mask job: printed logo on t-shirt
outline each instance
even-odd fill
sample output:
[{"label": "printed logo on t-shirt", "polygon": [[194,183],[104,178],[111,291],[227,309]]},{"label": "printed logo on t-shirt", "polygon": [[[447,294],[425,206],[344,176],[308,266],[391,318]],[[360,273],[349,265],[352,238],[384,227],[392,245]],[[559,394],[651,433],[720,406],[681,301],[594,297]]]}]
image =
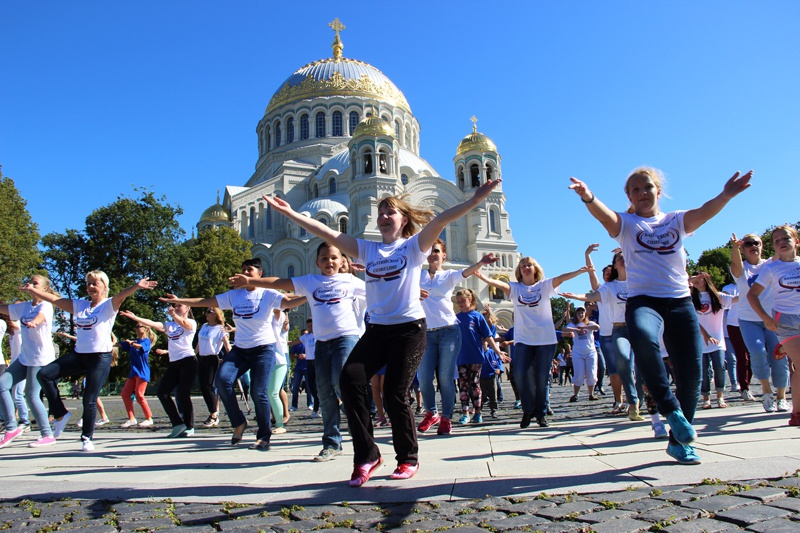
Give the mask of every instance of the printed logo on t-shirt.
[{"label": "printed logo on t-shirt", "polygon": [[520,292],[518,295],[518,304],[529,307],[537,307],[541,300],[541,291],[538,290],[532,293],[524,292]]},{"label": "printed logo on t-shirt", "polygon": [[710,303],[706,302],[702,302],[699,311],[702,314],[707,314],[711,311],[711,307]]},{"label": "printed logo on t-shirt", "polygon": [[622,302],[627,302],[627,294],[628,296],[627,290],[621,290],[616,293],[616,299]]},{"label": "printed logo on t-shirt", "polygon": [[169,339],[174,341],[179,339],[184,333],[184,328],[178,325],[175,326],[168,329],[167,335]]},{"label": "printed logo on t-shirt", "polygon": [[796,269],[794,271],[781,277],[778,282],[779,286],[785,289],[794,290],[800,292],[800,270]]},{"label": "printed logo on t-shirt", "polygon": [[378,281],[382,279],[386,281],[390,281],[399,278],[402,272],[407,266],[407,259],[404,255],[399,257],[387,258],[372,262],[367,263],[366,268],[366,275],[375,279],[367,281]]},{"label": "printed logo on t-shirt", "polygon": [[660,227],[656,227],[652,232],[641,231],[636,234],[636,240],[639,245],[647,250],[637,250],[636,253],[643,252],[647,253],[653,251],[661,255],[667,255],[677,252],[676,248],[679,244],[680,240],[680,236],[678,230],[667,228],[664,232]]},{"label": "printed logo on t-shirt", "polygon": [[259,312],[260,308],[258,304],[253,302],[248,301],[237,305],[232,309],[235,318],[244,319],[250,319]]},{"label": "printed logo on t-shirt", "polygon": [[87,317],[79,317],[75,318],[76,327],[82,330],[87,331],[92,329],[97,322],[97,316],[91,315]]},{"label": "printed logo on t-shirt", "polygon": [[315,290],[312,295],[313,299],[321,305],[334,305],[340,303],[340,301],[348,296],[349,292],[346,287],[330,286],[332,287],[321,287]]}]

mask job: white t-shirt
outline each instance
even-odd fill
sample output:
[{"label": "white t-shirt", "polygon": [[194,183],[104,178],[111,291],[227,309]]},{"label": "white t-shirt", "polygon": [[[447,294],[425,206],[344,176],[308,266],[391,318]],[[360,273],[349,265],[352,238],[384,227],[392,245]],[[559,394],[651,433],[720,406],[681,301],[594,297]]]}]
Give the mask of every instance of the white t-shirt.
[{"label": "white t-shirt", "polygon": [[19,356],[21,352],[22,346],[21,326],[20,321],[16,320],[12,322],[15,327],[14,333],[10,333],[10,356],[11,362],[15,361]]},{"label": "white t-shirt", "polygon": [[[738,317],[739,301],[735,301],[731,306],[730,309],[726,310],[724,324],[726,338],[727,336],[727,325],[739,327]],[[728,284],[723,287],[722,292],[729,294],[735,298],[735,297],[739,295],[737,287],[735,284]]]},{"label": "white t-shirt", "polygon": [[601,285],[598,291],[601,296],[601,301],[599,321],[600,329],[599,334],[602,336],[608,336],[612,335],[613,323],[625,323],[625,310],[628,296],[627,287],[627,281],[614,280]]},{"label": "white t-shirt", "polygon": [[[31,301],[8,305],[11,320],[19,320],[21,324],[21,350],[19,355],[20,363],[26,366],[44,366],[55,360],[55,353],[52,336],[53,308],[51,303],[43,301],[34,306]],[[35,328],[30,328],[26,325],[35,319],[40,313],[44,315],[45,321]]]},{"label": "white t-shirt", "polygon": [[371,324],[391,325],[415,321],[426,317],[420,299],[420,276],[421,266],[427,259],[427,251],[420,251],[418,234],[406,239],[400,239],[390,244],[358,239],[359,256],[358,261],[366,265],[367,309]]},{"label": "white t-shirt", "polygon": [[596,352],[593,331],[586,329],[587,325],[597,325],[591,321],[587,324],[570,322],[567,327],[575,330],[573,341],[573,353],[578,354],[585,355]]},{"label": "white t-shirt", "polygon": [[2,339],[5,334],[7,330],[7,325],[5,320],[0,319],[0,364],[6,364],[5,357],[4,359],[2,348]]},{"label": "white t-shirt", "polygon": [[463,269],[459,270],[437,270],[432,278],[427,270],[421,270],[420,285],[421,289],[428,291],[428,297],[421,301],[425,316],[428,329],[438,328],[458,324],[452,301],[452,295],[455,287],[466,279],[463,276]]},{"label": "white t-shirt", "polygon": [[621,220],[621,231],[615,239],[621,244],[626,265],[628,297],[643,295],[662,298],[678,298],[690,296],[686,266],[686,255],[682,240],[687,236],[684,226],[685,210],[668,213],[660,213],[653,217],[646,218],[627,213],[617,213]]},{"label": "white t-shirt", "polygon": [[326,276],[319,274],[312,274],[291,279],[296,294],[305,296],[311,309],[314,331],[317,341],[327,341],[347,335],[359,335],[360,331],[354,307],[356,299],[366,295],[365,282],[349,274],[336,274],[332,276]]},{"label": "white t-shirt", "polygon": [[510,296],[514,305],[515,319],[514,337],[515,343],[533,346],[556,344],[557,340],[552,315],[550,299],[558,294],[551,278],[547,278],[533,285],[526,285],[516,282],[510,282]]},{"label": "white t-shirt", "polygon": [[197,324],[195,320],[189,318],[189,324],[191,329],[183,327],[175,322],[164,322],[165,332],[168,338],[169,361],[174,362],[189,357],[194,357],[195,355],[192,344],[197,328]]},{"label": "white t-shirt", "polygon": [[207,323],[202,325],[198,334],[198,351],[200,356],[217,356],[220,352],[222,348],[225,332],[220,324],[212,326]]},{"label": "white t-shirt", "polygon": [[315,360],[315,333],[307,333],[299,337],[305,349],[306,361],[310,361]]},{"label": "white t-shirt", "polygon": [[[794,261],[788,262],[777,260],[769,262],[763,269],[755,282],[765,288],[771,287],[774,296],[774,300],[771,311],[789,314],[800,314],[800,258],[796,258]],[[770,312],[770,308],[765,308],[766,312]]]},{"label": "white t-shirt", "polygon": [[113,347],[111,335],[117,312],[113,307],[112,298],[106,298],[93,308],[89,300],[73,300],[73,316],[76,327],[76,335],[75,352],[83,354],[94,353],[110,353]]},{"label": "white t-shirt", "polygon": [[[750,286],[758,279],[763,268],[772,261],[763,260],[757,265],[753,265],[743,259],[743,269],[741,275],[735,279],[737,287],[740,297],[738,311],[738,319],[760,323],[761,319],[751,307],[747,298]],[[773,288],[768,284],[762,284],[764,290],[758,298],[763,308],[768,312],[773,309],[774,301]]]},{"label": "white t-shirt", "polygon": [[703,353],[712,353],[717,351],[726,349],[725,337],[725,333],[723,325],[724,309],[729,309],[732,303],[733,297],[725,293],[719,293],[719,297],[722,308],[719,312],[713,314],[711,304],[711,295],[707,292],[699,292],[701,307],[697,312],[699,324],[705,329],[707,334],[719,341],[718,346],[711,343],[707,344],[703,343]]},{"label": "white t-shirt", "polygon": [[273,315],[272,310],[280,307],[283,297],[279,292],[271,289],[257,288],[253,290],[241,289],[232,290],[216,296],[220,309],[229,309],[233,311],[233,319],[237,329],[234,344],[237,347],[245,349],[275,343],[275,337],[271,325]]},{"label": "white t-shirt", "polygon": [[276,318],[274,312],[271,324],[276,340],[274,353],[275,355],[275,365],[283,365],[287,364],[288,343],[288,331],[283,331],[283,324],[285,319],[285,315],[282,310]]}]

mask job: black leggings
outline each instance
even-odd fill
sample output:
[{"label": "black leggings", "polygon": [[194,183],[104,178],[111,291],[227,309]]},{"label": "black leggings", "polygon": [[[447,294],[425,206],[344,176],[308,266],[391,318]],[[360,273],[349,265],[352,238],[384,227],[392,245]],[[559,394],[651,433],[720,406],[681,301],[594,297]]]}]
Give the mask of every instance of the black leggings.
[{"label": "black leggings", "polygon": [[219,397],[214,382],[219,364],[219,358],[216,354],[214,355],[199,356],[198,361],[198,377],[202,395],[210,414],[218,411]]},{"label": "black leggings", "polygon": [[[173,427],[184,424],[188,430],[193,428],[193,407],[191,399],[191,389],[197,373],[198,364],[196,359],[193,355],[170,363],[158,386],[157,395]],[[177,385],[176,399],[181,406],[183,418],[179,414],[176,404],[170,394]]]}]

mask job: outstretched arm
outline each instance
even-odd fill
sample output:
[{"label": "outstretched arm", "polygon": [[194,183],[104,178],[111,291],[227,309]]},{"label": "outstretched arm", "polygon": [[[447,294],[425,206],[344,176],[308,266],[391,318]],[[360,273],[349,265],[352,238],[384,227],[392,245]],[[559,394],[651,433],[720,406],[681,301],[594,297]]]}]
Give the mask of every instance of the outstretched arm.
[{"label": "outstretched arm", "polygon": [[731,268],[730,266],[731,273],[734,278],[739,278],[743,272],[743,259],[741,253],[741,249],[743,245],[743,241],[738,239],[737,238],[734,232],[731,239]]},{"label": "outstretched arm", "polygon": [[558,293],[559,295],[565,298],[570,299],[586,302],[601,302],[601,296],[599,292],[594,292],[582,294],[578,294],[569,292]]},{"label": "outstretched arm", "polygon": [[490,286],[497,288],[503,291],[506,296],[510,296],[510,285],[502,281],[488,278],[480,271],[475,271],[474,275],[486,283]]},{"label": "outstretched arm", "polygon": [[168,294],[158,300],[170,303],[186,305],[192,307],[219,307],[216,297],[202,298],[179,298],[173,294]]},{"label": "outstretched arm", "polygon": [[286,310],[295,308],[300,306],[307,302],[307,297],[294,294],[284,294],[281,304],[281,309]]},{"label": "outstretched arm", "polygon": [[307,230],[313,234],[335,245],[344,253],[353,257],[358,257],[358,241],[353,237],[334,230],[314,219],[295,212],[292,208],[290,204],[281,198],[264,195],[263,199],[277,211]]},{"label": "outstretched arm", "polygon": [[600,281],[595,270],[592,259],[590,254],[597,250],[600,244],[592,244],[585,250],[585,256],[586,266],[590,268],[589,273],[590,283],[593,290],[598,290],[600,285]]},{"label": "outstretched arm", "polygon": [[737,195],[749,187],[753,172],[752,170],[741,176],[738,170],[726,183],[721,193],[698,208],[687,211],[684,216],[684,228],[687,233],[691,233],[695,231],[706,222],[719,213],[728,202]]},{"label": "outstretched arm", "polygon": [[500,257],[495,257],[493,253],[489,253],[491,254],[484,255],[481,260],[480,260],[463,271],[461,275],[465,278],[468,278],[480,269],[484,265],[494,264],[500,260]]},{"label": "outstretched arm", "polygon": [[[19,287],[20,290],[27,292],[33,296],[48,302],[57,307],[73,315],[73,304],[72,300],[63,298],[36,288],[32,284],[28,283]],[[7,306],[4,312],[4,314],[8,314]]]},{"label": "outstretched arm", "polygon": [[476,189],[472,198],[448,209],[442,212],[435,217],[420,231],[418,239],[420,250],[425,251],[431,247],[439,236],[446,225],[460,218],[465,215],[487,197],[498,184],[502,182],[502,178],[497,180],[489,180]]},{"label": "outstretched arm", "polygon": [[266,277],[260,278],[251,277],[241,274],[236,274],[228,278],[229,285],[234,289],[239,289],[249,287],[259,287],[277,290],[294,291],[294,285],[291,278]]},{"label": "outstretched arm", "polygon": [[618,214],[610,209],[598,199],[594,195],[585,183],[573,177],[570,179],[572,183],[569,188],[575,191],[584,203],[589,211],[604,227],[612,238],[616,238],[619,234],[621,229],[621,220]]},{"label": "outstretched arm", "polygon": [[143,278],[133,285],[124,289],[116,294],[111,298],[113,307],[115,311],[118,311],[121,305],[127,297],[132,295],[139,290],[153,290],[157,285],[157,281],[150,281],[149,278]]},{"label": "outstretched arm", "polygon": [[163,323],[139,317],[132,312],[128,310],[124,310],[119,312],[120,316],[136,321],[136,322],[161,332],[164,332],[165,330]]},{"label": "outstretched arm", "polygon": [[559,286],[564,282],[574,278],[581,274],[585,272],[589,272],[589,267],[585,266],[574,271],[562,274],[553,278],[553,286],[555,290]]}]

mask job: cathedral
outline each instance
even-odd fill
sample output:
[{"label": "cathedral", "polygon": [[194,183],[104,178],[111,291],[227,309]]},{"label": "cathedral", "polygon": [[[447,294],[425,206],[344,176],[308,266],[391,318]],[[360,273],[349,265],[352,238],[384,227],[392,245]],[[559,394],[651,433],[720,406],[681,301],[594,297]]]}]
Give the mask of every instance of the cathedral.
[{"label": "cathedral", "polygon": [[[345,28],[337,18],[328,25],[334,30],[333,57],[312,62],[294,72],[278,88],[257,125],[258,155],[254,173],[243,186],[226,185],[224,197],[204,212],[196,227],[201,231],[223,225],[232,227],[252,243],[252,255],[261,259],[266,275],[292,277],[318,272],[314,254],[320,240],[270,208],[261,196],[274,194],[290,203],[295,210],[360,239],[381,240],[376,224],[378,201],[388,195],[407,195],[411,204],[440,212],[471,197],[475,188],[489,179],[502,178],[501,158],[492,139],[477,131],[475,116],[471,132],[458,143],[453,160],[453,180],[445,179],[420,156],[420,126],[401,90],[386,76],[372,65],[342,56],[343,44],[339,33]],[[501,183],[481,205],[446,228],[441,236],[447,247],[446,268],[465,268],[491,251],[501,259],[496,265],[482,267],[487,277],[515,281],[513,270],[520,258],[511,231]],[[474,289],[483,304],[490,303],[502,325],[512,325],[511,303],[503,299],[502,291],[493,291],[475,277],[463,281],[462,287]],[[309,311],[306,305],[290,313],[291,326],[303,327]]]}]

